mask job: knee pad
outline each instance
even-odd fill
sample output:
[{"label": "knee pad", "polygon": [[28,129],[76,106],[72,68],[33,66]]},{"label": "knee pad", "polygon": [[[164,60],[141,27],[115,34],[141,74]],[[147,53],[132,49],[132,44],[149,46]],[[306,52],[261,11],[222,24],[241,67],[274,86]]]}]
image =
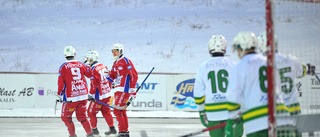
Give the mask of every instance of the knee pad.
[{"label": "knee pad", "polygon": [[115,116],[122,116],[122,112],[123,110],[114,109],[113,112]]},{"label": "knee pad", "polygon": [[61,117],[61,120],[64,122],[71,123],[72,122],[72,118],[70,117],[63,117],[65,116]]},{"label": "knee pad", "polygon": [[87,114],[89,117],[95,115],[94,113],[88,111]]}]

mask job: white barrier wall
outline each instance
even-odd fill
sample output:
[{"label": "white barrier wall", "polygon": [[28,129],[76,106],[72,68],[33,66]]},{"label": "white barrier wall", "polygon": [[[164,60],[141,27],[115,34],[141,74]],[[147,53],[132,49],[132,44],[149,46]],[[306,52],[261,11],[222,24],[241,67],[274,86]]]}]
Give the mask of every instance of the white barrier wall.
[{"label": "white barrier wall", "polygon": [[57,80],[58,74],[0,74],[0,108],[5,108],[9,109],[18,108],[53,108],[56,97],[57,89]]},{"label": "white barrier wall", "polygon": [[[193,98],[193,89],[195,78],[195,74],[172,75],[152,74],[149,77],[138,92],[137,97],[128,108],[128,110],[139,110],[182,111],[198,111]],[[57,91],[57,82],[58,74],[24,74],[0,73],[0,109],[30,108],[54,108]],[[298,79],[297,84],[299,95],[299,100],[301,104],[302,114],[311,113],[320,113],[320,105],[318,102],[320,85],[314,76],[305,76],[304,78]],[[139,86],[146,76],[146,74],[139,74],[139,77],[137,87]],[[91,84],[89,80],[87,84]]]},{"label": "white barrier wall", "polygon": [[[131,104],[128,108],[128,110],[171,110],[192,111],[196,109],[192,96],[194,77],[194,75],[168,75],[152,74],[146,81],[142,86],[137,94],[137,97]],[[57,82],[58,74],[12,74],[0,73],[0,109],[31,108],[54,108],[55,101],[57,92]],[[146,74],[139,74],[139,78],[137,84],[138,88],[146,76]],[[88,85],[90,85],[90,81],[87,79]]]},{"label": "white barrier wall", "polygon": [[[167,110],[166,101],[166,97],[167,93],[166,92],[167,80],[166,75],[159,75],[151,74],[145,82],[141,87],[137,94],[137,97],[136,97],[128,108],[128,110]],[[136,87],[140,86],[140,85],[143,81],[147,75],[140,74],[138,79],[137,85]]]}]

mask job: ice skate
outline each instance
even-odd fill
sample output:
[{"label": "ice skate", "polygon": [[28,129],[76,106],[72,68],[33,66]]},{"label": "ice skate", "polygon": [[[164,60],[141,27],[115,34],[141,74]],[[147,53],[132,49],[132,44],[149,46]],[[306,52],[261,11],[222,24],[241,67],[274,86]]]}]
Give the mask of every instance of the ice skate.
[{"label": "ice skate", "polygon": [[88,133],[87,137],[94,137],[93,133],[89,134]]},{"label": "ice skate", "polygon": [[114,126],[113,126],[111,127],[110,127],[109,131],[106,131],[105,133],[106,137],[116,136],[117,132],[118,131],[116,131]]},{"label": "ice skate", "polygon": [[99,134],[99,132],[97,128],[93,128],[92,131],[94,137],[101,137]]},{"label": "ice skate", "polygon": [[115,137],[129,137],[129,131],[125,131],[127,132],[119,132],[119,134]]}]

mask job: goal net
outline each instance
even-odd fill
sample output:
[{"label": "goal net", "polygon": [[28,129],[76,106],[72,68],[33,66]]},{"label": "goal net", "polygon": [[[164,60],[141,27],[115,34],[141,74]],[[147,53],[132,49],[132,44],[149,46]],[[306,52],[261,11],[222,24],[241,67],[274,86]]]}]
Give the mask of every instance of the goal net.
[{"label": "goal net", "polygon": [[[269,126],[269,136],[274,136],[275,134],[270,133],[275,133],[279,136],[287,137],[292,136],[320,136],[320,89],[320,81],[315,77],[320,74],[320,0],[266,0],[266,29],[268,42],[273,43],[268,45],[269,49],[274,48],[273,56],[268,56],[268,63],[272,62],[271,58],[275,58],[273,64],[269,64],[275,69],[279,70],[281,81],[281,90],[284,95],[284,100],[291,115],[286,118],[280,115],[276,110],[276,104],[270,101],[269,104],[273,104],[275,121],[274,124],[272,120],[272,114],[268,114],[271,119],[269,119],[269,125],[275,125],[282,120],[290,121],[291,125],[278,126],[273,130],[272,126]],[[315,67],[315,75],[306,75],[301,78],[293,78],[291,74],[299,69],[292,66],[284,66],[285,62],[278,61],[276,53],[281,53],[285,55],[291,55],[292,58],[296,57],[299,62],[307,67],[307,63]],[[297,98],[297,102],[292,102],[293,98]]]}]

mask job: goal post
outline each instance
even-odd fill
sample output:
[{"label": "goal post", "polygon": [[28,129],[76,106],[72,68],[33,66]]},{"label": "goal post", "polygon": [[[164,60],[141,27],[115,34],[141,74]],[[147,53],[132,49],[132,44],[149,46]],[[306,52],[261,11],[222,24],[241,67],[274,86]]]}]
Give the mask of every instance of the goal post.
[{"label": "goal post", "polygon": [[266,27],[267,47],[267,57],[267,69],[268,89],[268,133],[269,137],[274,137],[276,136],[276,132],[275,128],[276,124],[275,117],[275,110],[276,112],[275,105],[275,96],[274,85],[275,87],[274,78],[275,80],[274,75],[274,46],[273,35],[274,31],[273,20],[272,15],[273,17],[273,1],[271,0],[266,0]]},{"label": "goal post", "polygon": [[[284,137],[295,136],[311,137],[312,136],[320,136],[320,83],[315,75],[306,75],[300,78],[296,77],[294,78],[289,76],[289,72],[293,72],[298,70],[298,68],[292,68],[280,71],[281,83],[280,89],[287,94],[291,93],[293,91],[297,92],[297,97],[298,103],[288,105],[288,110],[292,114],[286,118],[277,114],[276,107],[274,89],[276,85],[274,73],[276,69],[280,70],[281,64],[276,60],[277,58],[276,53],[281,53],[294,59],[302,65],[310,64],[316,68],[315,71],[316,75],[320,76],[320,0],[266,0],[266,26],[267,44],[268,50],[267,54],[268,91],[268,95],[269,137],[280,136]],[[290,120],[291,125],[281,126],[282,127],[276,126],[278,121],[285,120]],[[290,98],[285,96],[283,101],[287,102]],[[287,131],[285,132],[278,132],[280,131]],[[291,111],[297,111],[294,113]]]}]

